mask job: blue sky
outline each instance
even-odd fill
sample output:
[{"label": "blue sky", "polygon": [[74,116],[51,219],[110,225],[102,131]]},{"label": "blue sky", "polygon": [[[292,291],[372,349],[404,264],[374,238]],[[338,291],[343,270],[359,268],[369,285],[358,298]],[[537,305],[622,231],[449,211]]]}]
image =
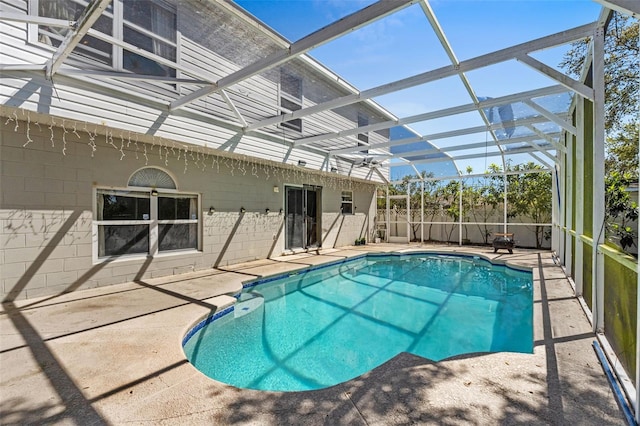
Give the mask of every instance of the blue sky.
[{"label": "blue sky", "polygon": [[[432,0],[430,4],[458,59],[463,60],[595,21],[599,18],[601,5],[589,0]],[[451,64],[418,4],[414,5],[311,51],[311,55],[359,89],[363,90]],[[238,0],[237,3],[290,41],[295,41],[345,16],[371,4],[372,0]],[[377,102],[399,117],[403,117],[472,102],[457,76],[376,98]],[[553,81],[517,62],[511,61],[467,73],[467,77],[479,97],[496,97],[552,85]],[[463,116],[414,124],[410,126],[423,135],[451,129],[451,125],[469,127],[483,124],[478,114],[468,114]],[[531,55],[556,68],[567,46]],[[479,142],[479,134],[448,141],[434,141],[441,146],[459,143]],[[471,162],[475,172],[481,172],[487,160]],[[496,162],[500,158],[491,158],[489,162]],[[466,163],[458,166],[465,169]]]}]

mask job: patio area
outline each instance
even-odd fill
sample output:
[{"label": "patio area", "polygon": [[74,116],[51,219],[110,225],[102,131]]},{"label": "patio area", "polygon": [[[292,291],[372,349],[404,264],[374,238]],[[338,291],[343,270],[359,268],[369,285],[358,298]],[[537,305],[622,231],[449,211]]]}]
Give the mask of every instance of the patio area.
[{"label": "patio area", "polygon": [[[417,245],[373,244],[286,256],[169,277],[151,279],[49,297],[4,303],[0,319],[1,340],[0,362],[2,366],[0,424],[202,424],[315,425],[466,424],[574,424],[585,425],[626,424],[592,345],[595,335],[562,269],[556,266],[549,251],[515,249],[513,254],[493,253],[493,247],[472,247]],[[534,353],[469,354],[436,363],[403,352],[365,375],[325,390],[291,393],[266,392],[237,389],[205,377],[186,360],[181,345],[184,335],[199,319],[232,303],[243,281],[371,252],[417,250],[468,252],[532,268],[534,280]]]}]

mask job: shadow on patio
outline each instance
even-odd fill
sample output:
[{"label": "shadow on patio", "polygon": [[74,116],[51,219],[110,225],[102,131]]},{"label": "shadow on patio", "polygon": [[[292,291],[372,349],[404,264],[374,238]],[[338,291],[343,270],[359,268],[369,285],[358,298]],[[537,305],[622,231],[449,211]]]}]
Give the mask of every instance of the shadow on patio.
[{"label": "shadow on patio", "polygon": [[[590,344],[594,338],[589,325],[560,269],[538,252],[522,252],[510,258],[517,263],[535,265],[535,346],[533,354],[500,353],[463,355],[436,363],[407,353],[400,354],[365,375],[333,387],[315,391],[285,393],[242,390],[213,381],[195,370],[186,360],[179,342],[194,322],[219,308],[214,297],[231,292],[252,274],[249,264],[237,271],[214,271],[196,276],[167,278],[163,281],[140,280],[120,286],[83,291],[20,304],[7,301],[0,319],[4,336],[0,356],[2,363],[2,423],[22,424],[29,423],[49,424],[70,421],[81,424],[123,423],[272,424],[588,424],[625,424]],[[345,250],[326,258],[358,253]],[[272,262],[255,264],[267,272]],[[287,265],[298,270],[300,262]],[[284,262],[276,262],[277,270]]]}]

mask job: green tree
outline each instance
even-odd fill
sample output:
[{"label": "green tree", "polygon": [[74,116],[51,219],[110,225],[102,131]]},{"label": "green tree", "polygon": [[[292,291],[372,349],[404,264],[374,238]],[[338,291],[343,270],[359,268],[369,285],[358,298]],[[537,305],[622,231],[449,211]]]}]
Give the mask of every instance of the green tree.
[{"label": "green tree", "polygon": [[[511,217],[518,217],[526,219],[535,224],[536,248],[541,248],[545,238],[548,238],[544,231],[544,226],[538,224],[551,222],[552,208],[552,177],[550,173],[546,172],[535,172],[533,173],[526,173],[510,174],[507,178],[507,197],[509,205],[508,214]],[[516,171],[542,169],[542,167],[532,162],[515,166],[507,165],[507,171]]]},{"label": "green tree", "polygon": [[638,219],[638,203],[631,200],[629,189],[631,185],[638,182],[638,149],[639,131],[637,123],[627,123],[620,132],[607,139],[607,155],[605,161],[606,177],[605,175],[606,236],[618,243],[623,250],[633,246],[637,235],[633,222]]},{"label": "green tree", "polygon": [[[638,101],[640,92],[638,82],[640,78],[640,62],[639,23],[637,19],[615,12],[608,26],[605,41],[605,126],[607,130],[616,130],[622,128],[630,120],[637,120]],[[572,44],[572,49],[564,55],[560,66],[575,77],[580,77],[588,50],[589,40],[587,39]]]},{"label": "green tree", "polygon": [[441,205],[442,201],[441,199],[442,191],[437,190],[441,185],[440,181],[432,179],[435,175],[431,172],[428,173],[422,172],[422,175],[425,180],[424,183],[424,221],[429,224],[427,228],[427,242],[432,240],[433,223],[428,223],[434,221],[441,211]]},{"label": "green tree", "polygon": [[[614,13],[605,37],[605,126],[608,136],[606,140],[605,178],[606,236],[617,238],[623,249],[633,245],[636,234],[630,223],[638,218],[638,204],[631,201],[628,190],[629,185],[638,181],[638,131],[639,123],[637,114],[640,95],[640,61],[639,20],[628,16]],[[574,76],[579,76],[587,54],[588,39],[574,44],[572,49],[566,54],[560,65]]]},{"label": "green tree", "polygon": [[625,124],[622,130],[612,136],[607,138],[607,154],[605,160],[605,170],[608,176],[614,172],[624,175],[629,174],[631,179],[635,178],[637,181],[638,175],[638,142],[640,137],[638,122],[633,122]]},{"label": "green tree", "polygon": [[[473,184],[473,179],[468,176],[461,178],[460,189],[462,192],[462,224],[464,236],[463,240],[469,241],[468,236],[468,228],[466,223],[468,223],[473,215],[474,203],[477,198],[477,194],[475,190],[475,186]],[[467,166],[466,171],[467,175],[471,175],[473,173],[473,169],[471,166]]]},{"label": "green tree", "polygon": [[422,226],[420,222],[422,217],[421,213],[422,205],[422,185],[419,181],[409,182],[408,189],[410,208],[410,227],[412,234],[411,241],[418,241],[419,239],[418,234]]},{"label": "green tree", "polygon": [[451,218],[453,223],[447,231],[448,235],[447,240],[450,243],[452,235],[460,216],[459,201],[459,195],[461,186],[461,182],[456,180],[457,181],[451,181],[447,184],[438,188],[438,193],[437,195],[443,206],[444,211],[449,218]]},{"label": "green tree", "polygon": [[635,239],[637,235],[635,228],[632,224],[638,219],[638,204],[631,200],[628,188],[631,184],[637,182],[637,167],[635,176],[630,173],[622,173],[618,171],[614,171],[608,174],[605,179],[606,219],[606,233],[608,237],[617,240],[622,249],[624,250],[635,245]]},{"label": "green tree", "polygon": [[494,218],[497,211],[503,200],[503,183],[502,176],[493,175],[501,172],[501,168],[495,164],[491,164],[486,172],[487,176],[484,176],[476,180],[476,182],[467,193],[470,198],[468,202],[470,212],[475,223],[486,223],[482,225],[478,224],[477,226],[483,238],[484,244],[488,244],[491,233],[491,226],[485,224]]}]

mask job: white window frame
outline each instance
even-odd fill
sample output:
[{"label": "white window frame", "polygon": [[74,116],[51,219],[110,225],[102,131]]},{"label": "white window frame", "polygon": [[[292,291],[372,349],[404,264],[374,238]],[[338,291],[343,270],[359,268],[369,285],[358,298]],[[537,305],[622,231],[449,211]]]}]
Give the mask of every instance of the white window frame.
[{"label": "white window frame", "polygon": [[[367,147],[358,152],[368,154],[369,138],[369,132],[363,132],[357,134],[358,143],[357,144],[358,147],[362,146]],[[369,118],[363,111],[358,111],[357,116],[358,127],[363,127],[369,125]]]},{"label": "white window frame", "polygon": [[[121,1],[114,0],[112,3],[113,7],[113,14],[105,11],[103,15],[112,18],[112,35],[109,36],[121,41],[124,41],[124,29],[125,25],[153,39],[156,39],[173,47],[176,51],[175,68],[176,78],[180,78],[180,72],[178,68],[180,63],[180,34],[177,27],[177,11],[176,6],[161,0],[150,0],[158,6],[163,8],[173,13],[176,17],[176,41],[174,42],[141,27],[125,19],[124,14],[124,8]],[[123,67],[123,53],[125,49],[116,45],[112,45],[111,61],[111,65],[86,56],[72,55],[72,59],[79,61],[90,63],[93,65],[122,72],[131,72]],[[39,35],[38,24],[32,23],[28,25],[28,42],[53,52],[57,51],[56,47],[38,41]],[[27,0],[29,15],[38,16],[38,6],[40,1],[48,1],[46,0]],[[90,0],[68,0],[77,3],[86,6]],[[168,59],[148,51],[152,55],[164,60]]]},{"label": "white window frame", "polygon": [[[201,253],[203,245],[203,226],[202,197],[200,193],[179,191],[179,190],[143,187],[122,187],[94,186],[92,192],[93,215],[92,228],[92,255],[94,264],[106,262],[141,259],[151,257],[160,257]],[[107,225],[149,225],[149,251],[145,253],[99,256],[99,227]],[[130,192],[145,193],[149,194],[150,204],[150,220],[97,220],[98,216],[97,196],[100,191],[125,193]],[[184,249],[160,251],[158,239],[159,225],[164,224],[192,224],[197,223],[197,247]],[[158,198],[164,196],[184,196],[197,198],[197,219],[158,220]]]},{"label": "white window frame", "polygon": [[[280,111],[280,114],[289,113],[303,108],[304,93],[303,78],[284,70],[280,70],[280,81],[278,85],[278,103]],[[282,83],[283,74],[290,78],[296,79],[300,85],[300,96],[299,98],[283,90]],[[303,133],[303,122],[301,118],[293,120],[280,122],[279,127],[295,131],[299,133]],[[290,102],[298,108],[292,110],[282,106],[283,100]],[[291,121],[299,121],[300,123],[299,127],[294,124],[291,124]]]},{"label": "white window frame", "polygon": [[[340,210],[343,215],[351,215],[355,214],[354,204],[353,199],[353,191],[351,190],[342,190],[341,195],[341,208]],[[350,207],[350,211],[345,211],[345,205],[349,205]],[[345,194],[349,194],[349,199],[345,199]]]},{"label": "white window frame", "polygon": [[[39,41],[39,25],[36,23],[30,23],[28,26],[28,42],[53,53],[57,51],[57,47],[44,43]],[[110,66],[106,63],[88,57],[71,54],[71,59],[90,63],[93,65],[107,69],[114,69],[118,70],[121,68],[115,68],[116,60],[115,56],[116,54],[116,47],[112,45],[111,60],[112,64]],[[113,1],[112,3],[113,13],[105,11],[101,14],[112,19],[112,34],[107,36],[117,38],[116,34],[114,33],[116,17],[115,17],[118,4],[119,6],[119,1]],[[28,14],[34,16],[39,16],[38,12],[39,8],[39,2],[48,0],[28,0]],[[88,4],[89,0],[69,0],[71,1],[86,6]]]}]

